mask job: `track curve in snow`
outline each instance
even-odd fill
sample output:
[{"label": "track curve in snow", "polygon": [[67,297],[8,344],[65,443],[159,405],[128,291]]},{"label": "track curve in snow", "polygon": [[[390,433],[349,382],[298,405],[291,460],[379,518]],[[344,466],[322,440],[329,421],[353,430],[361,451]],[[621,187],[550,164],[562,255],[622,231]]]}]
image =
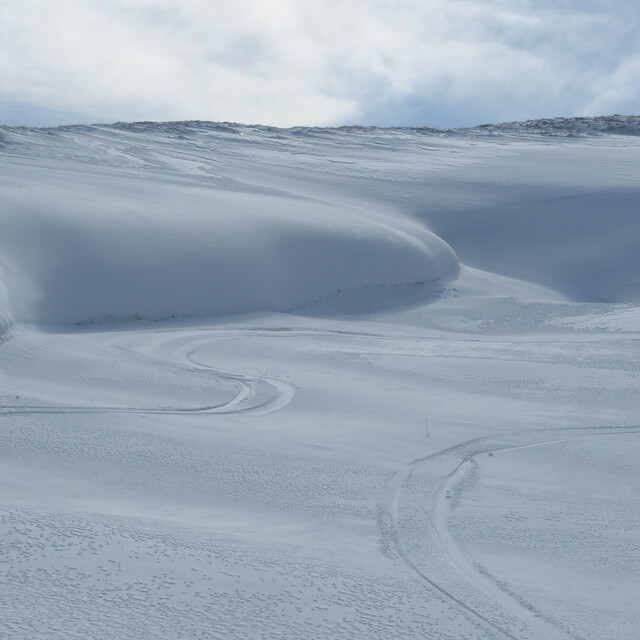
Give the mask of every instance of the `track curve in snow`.
[{"label": "track curve in snow", "polygon": [[[196,334],[182,339],[176,343],[174,339],[166,340],[165,334],[160,334],[165,340],[155,341],[152,348],[158,350],[155,356],[145,351],[135,352],[135,347],[126,343],[118,346],[116,341],[110,345],[111,350],[117,348],[119,357],[125,354],[138,360],[157,363],[159,353],[166,357],[171,356],[170,362],[175,365],[176,359],[181,359],[194,369],[210,373],[215,379],[228,381],[238,390],[229,401],[217,404],[187,407],[178,407],[169,405],[152,407],[136,406],[125,407],[104,405],[74,406],[7,404],[0,407],[0,414],[99,414],[110,413],[172,415],[249,413],[259,415],[279,410],[289,404],[295,395],[295,388],[290,384],[272,377],[252,376],[220,369],[197,358],[198,349],[215,341],[216,337],[211,333],[207,333],[206,337]],[[217,339],[225,339],[229,334],[224,333]]]},{"label": "track curve in snow", "polygon": [[[433,590],[463,612],[475,619],[480,625],[494,630],[498,637],[516,640],[545,638],[551,640],[584,640],[530,605],[526,605],[488,576],[479,571],[461,551],[448,529],[448,521],[451,515],[450,490],[462,480],[476,462],[476,456],[542,446],[574,440],[640,432],[639,427],[591,427],[554,430],[555,437],[550,437],[549,431],[537,430],[522,434],[514,434],[519,443],[490,436],[467,441],[415,460],[396,473],[389,487],[390,497],[382,507],[390,524],[389,531],[382,534],[389,536],[398,555],[409,569]],[[433,482],[428,501],[425,535],[427,543],[441,559],[445,559],[451,575],[442,574],[442,567],[432,574],[424,562],[413,557],[402,542],[402,526],[399,513],[403,489],[413,473],[423,465],[441,463],[445,460],[450,470]],[[443,584],[456,583],[450,579],[452,574],[526,626],[521,629],[513,630],[484,612],[472,602],[455,594],[457,590]]]}]

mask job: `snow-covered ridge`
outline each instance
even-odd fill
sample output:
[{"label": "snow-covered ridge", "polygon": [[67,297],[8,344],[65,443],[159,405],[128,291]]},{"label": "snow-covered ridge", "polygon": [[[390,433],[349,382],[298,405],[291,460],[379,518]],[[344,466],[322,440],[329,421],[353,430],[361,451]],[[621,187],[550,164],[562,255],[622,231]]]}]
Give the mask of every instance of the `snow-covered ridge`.
[{"label": "snow-covered ridge", "polygon": [[406,134],[433,136],[474,136],[494,133],[560,136],[627,135],[640,136],[640,116],[636,115],[617,115],[586,117],[563,117],[479,125],[474,127],[454,128],[424,127],[383,127],[351,125],[332,128],[320,127],[293,127],[285,129],[261,125],[245,125],[236,123],[196,121],[158,123],[154,122],[116,123],[109,125],[101,125],[129,131],[146,132],[156,130],[170,131],[186,127],[232,133],[241,133],[248,130],[268,134],[299,136],[363,135],[367,136],[388,134],[392,136]]},{"label": "snow-covered ridge", "polygon": [[88,133],[102,129],[109,129],[147,134],[152,133],[166,133],[213,132],[236,135],[274,136],[283,138],[314,138],[318,139],[359,137],[364,138],[380,137],[385,138],[399,138],[403,136],[482,137],[498,134],[548,136],[557,137],[614,135],[640,136],[640,115],[623,115],[616,114],[607,116],[561,117],[478,125],[474,127],[452,128],[428,127],[385,127],[354,125],[335,127],[318,127],[300,126],[285,128],[263,125],[255,125],[230,122],[202,121],[176,121],[158,122],[150,121],[105,123],[89,125],[67,125],[55,127],[32,127],[0,125],[0,144],[18,141],[11,135],[27,132],[38,132],[48,135],[71,133]]},{"label": "snow-covered ridge", "polygon": [[541,119],[528,121],[481,125],[466,131],[516,135],[531,135],[561,137],[616,135],[629,136],[640,136],[640,116],[611,115],[610,116]]},{"label": "snow-covered ridge", "polygon": [[106,126],[130,131],[145,132],[161,129],[168,131],[185,128],[197,128],[232,133],[241,133],[248,130],[269,134],[300,136],[360,135],[369,136],[373,134],[383,135],[388,132],[391,136],[406,133],[427,136],[474,136],[500,133],[513,135],[572,136],[623,135],[640,136],[640,115],[617,115],[567,118],[563,117],[494,124],[483,124],[475,127],[455,128],[421,127],[406,127],[344,126],[333,128],[311,127],[293,127],[286,129],[257,125],[245,125],[234,123],[218,123],[201,121],[156,123],[152,122],[118,123]]}]

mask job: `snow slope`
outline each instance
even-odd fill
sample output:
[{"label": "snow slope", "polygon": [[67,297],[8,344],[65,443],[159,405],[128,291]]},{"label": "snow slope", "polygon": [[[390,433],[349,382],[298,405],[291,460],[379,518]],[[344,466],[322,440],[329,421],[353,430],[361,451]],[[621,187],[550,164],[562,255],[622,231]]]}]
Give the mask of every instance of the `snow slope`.
[{"label": "snow slope", "polygon": [[145,123],[49,129],[0,128],[0,636],[18,639],[274,638],[287,639],[636,640],[638,624],[640,372],[639,118],[615,117],[490,125],[468,130],[344,128],[287,130],[216,123]]},{"label": "snow slope", "polygon": [[[369,286],[445,282],[457,276],[456,251],[465,264],[544,285],[572,299],[584,301],[638,301],[635,237],[639,234],[636,138],[627,135],[552,137],[541,125],[457,131],[354,129],[276,129],[204,123],[143,124],[102,127],[67,127],[49,130],[2,129],[3,267],[14,314],[25,321],[61,324],[115,318],[214,314],[261,309],[288,311],[342,291]],[[637,131],[639,125],[631,118],[625,125],[624,132]],[[579,120],[574,129],[584,132],[586,124]],[[565,134],[569,125],[562,121],[557,127]]]}]

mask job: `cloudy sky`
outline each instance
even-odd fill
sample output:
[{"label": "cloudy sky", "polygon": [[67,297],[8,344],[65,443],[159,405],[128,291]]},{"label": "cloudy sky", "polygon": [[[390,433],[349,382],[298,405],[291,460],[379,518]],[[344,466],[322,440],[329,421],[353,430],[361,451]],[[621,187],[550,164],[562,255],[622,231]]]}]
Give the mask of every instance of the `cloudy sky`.
[{"label": "cloudy sky", "polygon": [[290,126],[351,124],[453,126],[557,116],[640,113],[640,8],[635,0],[285,0],[0,0],[0,124],[42,125],[143,120],[176,120],[197,119]]}]

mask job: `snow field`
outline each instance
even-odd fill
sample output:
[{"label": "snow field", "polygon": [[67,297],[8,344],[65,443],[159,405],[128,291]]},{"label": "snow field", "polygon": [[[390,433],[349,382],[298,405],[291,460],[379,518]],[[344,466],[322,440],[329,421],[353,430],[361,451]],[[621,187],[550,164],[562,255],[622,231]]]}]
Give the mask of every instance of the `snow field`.
[{"label": "snow field", "polygon": [[0,635],[15,639],[275,639],[636,640],[639,444],[638,184],[637,120],[612,118],[497,126],[467,131],[346,129],[289,131],[207,122],[0,130],[0,341]]}]

